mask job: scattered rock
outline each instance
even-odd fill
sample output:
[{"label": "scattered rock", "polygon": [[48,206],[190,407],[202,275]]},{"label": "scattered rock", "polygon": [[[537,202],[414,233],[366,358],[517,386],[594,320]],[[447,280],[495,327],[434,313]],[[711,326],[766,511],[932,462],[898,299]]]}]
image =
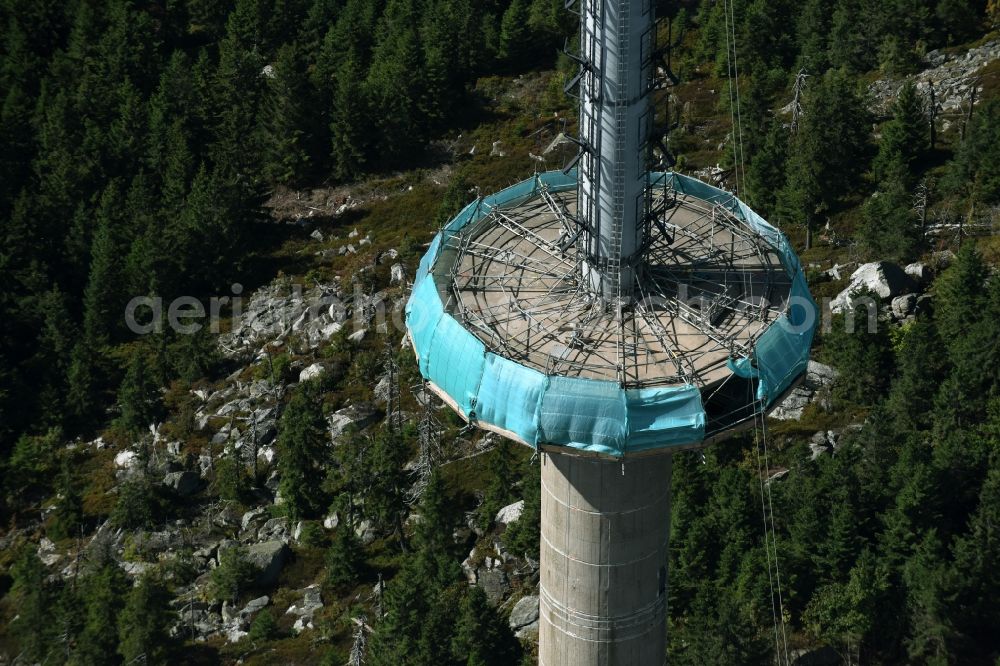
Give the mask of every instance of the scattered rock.
[{"label": "scattered rock", "polygon": [[120,564],[120,568],[129,576],[135,578],[143,576],[146,572],[150,570],[154,565],[144,562],[122,561]]},{"label": "scattered rock", "polygon": [[297,615],[298,617],[293,626],[293,631],[297,634],[304,630],[313,628],[313,617],[316,612],[324,607],[322,599],[320,587],[314,584],[302,590],[302,600],[299,602],[290,606],[285,614]]},{"label": "scattered rock", "polygon": [[50,567],[56,564],[61,558],[57,551],[54,543],[46,537],[41,537],[37,551],[37,556],[45,566]]},{"label": "scattered rock", "polygon": [[918,314],[930,312],[933,306],[933,297],[929,294],[923,294],[917,298],[914,308],[914,314]]},{"label": "scattered rock", "polygon": [[325,367],[319,363],[313,363],[301,371],[299,375],[299,382],[305,382],[322,376],[325,372]]},{"label": "scattered rock", "polygon": [[539,622],[537,620],[521,628],[515,632],[515,637],[520,640],[537,641],[539,628]]},{"label": "scattered rock", "polygon": [[907,316],[913,313],[918,298],[916,294],[907,294],[894,298],[891,303],[891,309],[893,316],[897,319],[903,319]]},{"label": "scattered rock", "polygon": [[405,283],[406,277],[405,270],[402,264],[397,263],[392,266],[390,270],[391,275],[390,278],[392,284],[401,284]]},{"label": "scattered rock", "polygon": [[339,518],[338,514],[334,513],[324,518],[323,523],[323,527],[328,530],[336,529],[339,524]]},{"label": "scattered rock", "polygon": [[461,568],[466,578],[469,585],[475,585],[478,580],[478,575],[475,567],[473,564],[476,554],[475,548],[473,548],[465,560],[461,564]]},{"label": "scattered rock", "polygon": [[510,583],[504,571],[498,568],[492,569],[488,569],[480,568],[477,573],[477,580],[476,584],[483,590],[490,603],[495,606],[499,604],[510,590]]},{"label": "scattered rock", "polygon": [[181,497],[189,497],[197,493],[202,488],[202,481],[200,475],[194,471],[184,470],[186,471],[171,472],[165,475],[163,483]]},{"label": "scattered rock", "polygon": [[306,291],[299,285],[292,284],[285,279],[279,279],[255,292],[246,305],[243,315],[234,324],[232,332],[220,336],[219,345],[223,352],[230,357],[253,352],[260,349],[263,343],[280,341],[293,332],[312,347],[329,338],[328,332],[334,323],[341,323],[346,320],[346,309],[340,298],[339,288],[334,285],[318,285]]},{"label": "scattered rock", "polygon": [[925,264],[921,262],[917,262],[907,265],[903,270],[918,286],[923,287],[929,284],[933,278],[933,274],[930,268]]},{"label": "scattered rock", "polygon": [[264,507],[259,507],[244,513],[241,519],[241,530],[246,531],[250,524],[265,516],[266,510]]},{"label": "scattered rock", "polygon": [[332,414],[327,421],[331,439],[336,440],[349,428],[361,430],[376,422],[378,418],[378,413],[373,406],[367,403],[360,403],[340,409]]},{"label": "scattered rock", "polygon": [[367,329],[360,329],[352,333],[348,336],[348,340],[353,343],[360,343],[364,338],[367,332]]},{"label": "scattered rock", "polygon": [[319,229],[315,229],[310,235],[310,238],[322,242],[325,240],[323,233]]},{"label": "scattered rock", "polygon": [[516,630],[538,621],[539,617],[539,596],[525,596],[517,602],[511,612],[509,619],[509,625],[512,630]]},{"label": "scattered rock", "polygon": [[850,285],[839,294],[831,302],[830,306],[832,313],[840,313],[852,309],[851,302],[856,293],[864,289],[868,289],[883,299],[889,299],[904,293],[913,285],[908,275],[898,266],[890,262],[873,262],[861,265],[852,275]]},{"label": "scattered rock", "polygon": [[279,518],[272,518],[262,525],[258,531],[256,537],[257,541],[280,541],[284,543],[288,543],[288,518],[283,517]]},{"label": "scattered rock", "polygon": [[838,373],[834,368],[815,361],[809,361],[805,377],[771,413],[770,417],[781,420],[795,420],[800,418],[806,405],[813,401],[822,390],[830,385],[835,379]]},{"label": "scattered rock", "polygon": [[933,265],[938,269],[941,270],[945,269],[951,265],[956,258],[956,254],[951,250],[934,251],[931,256]]},{"label": "scattered rock", "polygon": [[271,518],[265,522],[258,531],[256,535],[257,540],[262,541],[280,541],[286,544],[289,540],[289,527],[287,517]]},{"label": "scattered rock", "polygon": [[270,598],[266,595],[250,601],[246,605],[240,612],[239,614],[245,616],[250,616],[265,608],[270,603]]},{"label": "scattered rock", "polygon": [[833,448],[833,443],[829,440],[827,432],[821,431],[814,434],[811,438],[808,444],[811,452],[810,460],[814,460],[827,453]]},{"label": "scattered rock", "polygon": [[[984,67],[1000,57],[1000,40],[995,39],[962,53],[954,53],[936,49],[926,54],[925,59],[928,68],[912,77],[915,81],[919,93],[924,96],[928,94],[929,83],[933,83],[935,91],[935,100],[941,111],[947,114],[967,107],[972,85],[976,84],[976,74]],[[905,80],[880,79],[869,86],[872,109],[878,116],[890,113],[891,106]]]},{"label": "scattered rock", "polygon": [[767,479],[765,483],[769,484],[775,481],[779,481],[787,477],[789,473],[789,469],[779,469],[771,474]]},{"label": "scattered rock", "polygon": [[131,450],[126,450],[116,454],[115,459],[114,458],[115,466],[120,470],[126,471],[134,469],[138,465],[137,454]]},{"label": "scattered rock", "polygon": [[246,550],[247,558],[255,567],[259,571],[254,581],[257,586],[268,587],[276,583],[288,557],[288,547],[283,541],[268,541],[262,543],[252,544]]},{"label": "scattered rock", "polygon": [[395,248],[391,248],[381,253],[378,259],[378,263],[382,264],[387,263],[396,259],[399,257],[399,252]]},{"label": "scattered rock", "polygon": [[505,525],[516,522],[520,517],[523,511],[525,501],[521,500],[506,506],[499,510],[496,515],[495,520],[498,525]]},{"label": "scattered rock", "polygon": [[354,530],[356,535],[363,545],[370,545],[376,539],[377,534],[371,521],[364,519],[359,522],[354,528]]}]

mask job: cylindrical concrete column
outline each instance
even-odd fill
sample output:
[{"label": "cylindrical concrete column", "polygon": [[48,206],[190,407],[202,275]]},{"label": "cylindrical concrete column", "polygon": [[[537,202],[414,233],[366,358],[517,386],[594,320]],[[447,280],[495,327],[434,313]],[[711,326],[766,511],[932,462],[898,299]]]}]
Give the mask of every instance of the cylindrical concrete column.
[{"label": "cylindrical concrete column", "polygon": [[629,460],[625,462],[548,452],[542,459],[539,666],[587,666],[591,665],[662,666],[666,657],[667,559],[670,521],[671,455],[665,454]]}]

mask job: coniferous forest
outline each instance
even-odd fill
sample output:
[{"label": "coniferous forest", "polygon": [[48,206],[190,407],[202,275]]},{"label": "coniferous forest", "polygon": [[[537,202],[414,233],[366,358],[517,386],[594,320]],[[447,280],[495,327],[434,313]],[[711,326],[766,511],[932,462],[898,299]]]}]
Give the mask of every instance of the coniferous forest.
[{"label": "coniferous forest", "polygon": [[[495,665],[537,662],[539,467],[533,452],[467,426],[427,392],[396,319],[421,256],[437,229],[468,202],[572,158],[557,139],[576,130],[576,100],[563,89],[576,73],[577,16],[559,0],[0,0],[0,664],[264,663]],[[736,192],[792,239],[824,315],[807,378],[767,424],[765,458],[757,430],[674,457],[667,662],[671,664],[1000,664],[1000,4],[995,0],[680,0],[658,3],[659,43],[670,44],[674,84],[653,94],[674,169]],[[843,304],[849,295],[873,298],[872,327]],[[137,297],[163,303],[125,316]]]}]

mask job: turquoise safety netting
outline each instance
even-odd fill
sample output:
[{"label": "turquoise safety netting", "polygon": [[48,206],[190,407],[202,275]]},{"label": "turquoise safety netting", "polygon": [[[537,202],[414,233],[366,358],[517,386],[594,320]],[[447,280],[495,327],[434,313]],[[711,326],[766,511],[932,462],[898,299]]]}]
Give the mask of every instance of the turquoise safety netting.
[{"label": "turquoise safety netting", "polygon": [[[549,171],[468,205],[440,231],[421,260],[406,310],[406,323],[422,375],[436,387],[466,419],[529,445],[552,444],[617,457],[633,452],[698,444],[704,439],[706,418],[698,386],[686,385],[624,390],[615,382],[560,376],[549,376],[488,351],[483,343],[446,312],[439,285],[446,283],[457,248],[453,241],[465,226],[479,221],[497,206],[513,206],[537,194],[543,186],[554,192],[576,188],[576,175]],[[817,308],[808,291],[801,266],[786,237],[731,194],[692,178],[672,173],[650,173],[650,182],[725,207],[774,248],[793,283],[787,313],[769,327],[756,343],[754,359],[730,359],[728,366],[735,375],[758,379],[758,398],[766,405],[772,404],[805,369],[815,327]]]}]

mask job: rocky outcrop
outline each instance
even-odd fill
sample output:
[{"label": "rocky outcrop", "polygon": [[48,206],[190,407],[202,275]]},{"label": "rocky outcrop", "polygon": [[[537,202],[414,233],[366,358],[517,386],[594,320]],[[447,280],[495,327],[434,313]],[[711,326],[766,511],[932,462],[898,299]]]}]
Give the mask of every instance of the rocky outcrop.
[{"label": "rocky outcrop", "polygon": [[871,291],[882,299],[890,299],[912,290],[915,286],[909,276],[898,265],[883,261],[863,264],[851,275],[850,284],[831,301],[830,308],[833,313],[841,313],[852,309],[852,300],[861,292],[865,290]]},{"label": "rocky outcrop", "polygon": [[[971,87],[975,84],[977,72],[1000,57],[1000,40],[995,39],[960,54],[954,54],[939,50],[929,52],[925,57],[925,69],[911,78],[915,81],[919,92],[923,95],[928,96],[929,86],[933,83],[936,102],[942,112],[946,113],[959,111],[970,99]],[[872,110],[876,115],[885,116],[891,113],[891,106],[905,80],[880,79],[870,85],[869,90]],[[947,129],[948,121],[944,120],[943,129]]]},{"label": "rocky outcrop", "polygon": [[276,583],[287,561],[289,553],[288,547],[283,541],[275,540],[250,545],[246,549],[247,560],[259,571],[253,583],[259,587],[270,587]]},{"label": "rocky outcrop", "polygon": [[522,500],[506,506],[499,510],[495,518],[495,522],[499,525],[507,525],[515,522],[522,516],[524,505],[524,501]]},{"label": "rocky outcrop", "polygon": [[838,374],[836,370],[831,367],[815,361],[809,361],[806,374],[803,379],[772,412],[770,416],[775,419],[784,420],[799,419],[806,405],[819,398],[825,388],[832,384]]},{"label": "rocky outcrop", "polygon": [[197,493],[202,488],[202,480],[198,473],[193,471],[187,470],[167,473],[164,478],[163,484],[172,490],[180,497],[189,497]]},{"label": "rocky outcrop", "polygon": [[325,373],[325,367],[319,363],[313,363],[301,371],[299,375],[299,382],[304,382],[319,378]]},{"label": "rocky outcrop", "polygon": [[327,422],[331,439],[336,440],[350,428],[361,430],[376,422],[379,418],[379,414],[371,404],[365,403],[359,403],[338,410],[328,417]]},{"label": "rocky outcrop", "polygon": [[537,624],[539,617],[539,596],[524,596],[515,605],[512,610],[509,619],[509,625],[511,629],[516,631],[532,624]]},{"label": "rocky outcrop", "polygon": [[318,346],[320,342],[327,340],[340,330],[347,318],[348,313],[339,288],[334,285],[319,285],[307,290],[283,280],[279,280],[255,292],[249,300],[241,317],[234,323],[232,332],[220,336],[219,345],[226,355],[234,356],[244,352],[255,351],[265,343],[282,340],[293,333],[312,347]]},{"label": "rocky outcrop", "polygon": [[297,617],[293,626],[293,631],[297,634],[306,629],[313,629],[313,617],[316,612],[324,607],[320,586],[314,584],[300,591],[301,596],[301,600],[291,605],[286,612],[287,615],[293,615]]}]

